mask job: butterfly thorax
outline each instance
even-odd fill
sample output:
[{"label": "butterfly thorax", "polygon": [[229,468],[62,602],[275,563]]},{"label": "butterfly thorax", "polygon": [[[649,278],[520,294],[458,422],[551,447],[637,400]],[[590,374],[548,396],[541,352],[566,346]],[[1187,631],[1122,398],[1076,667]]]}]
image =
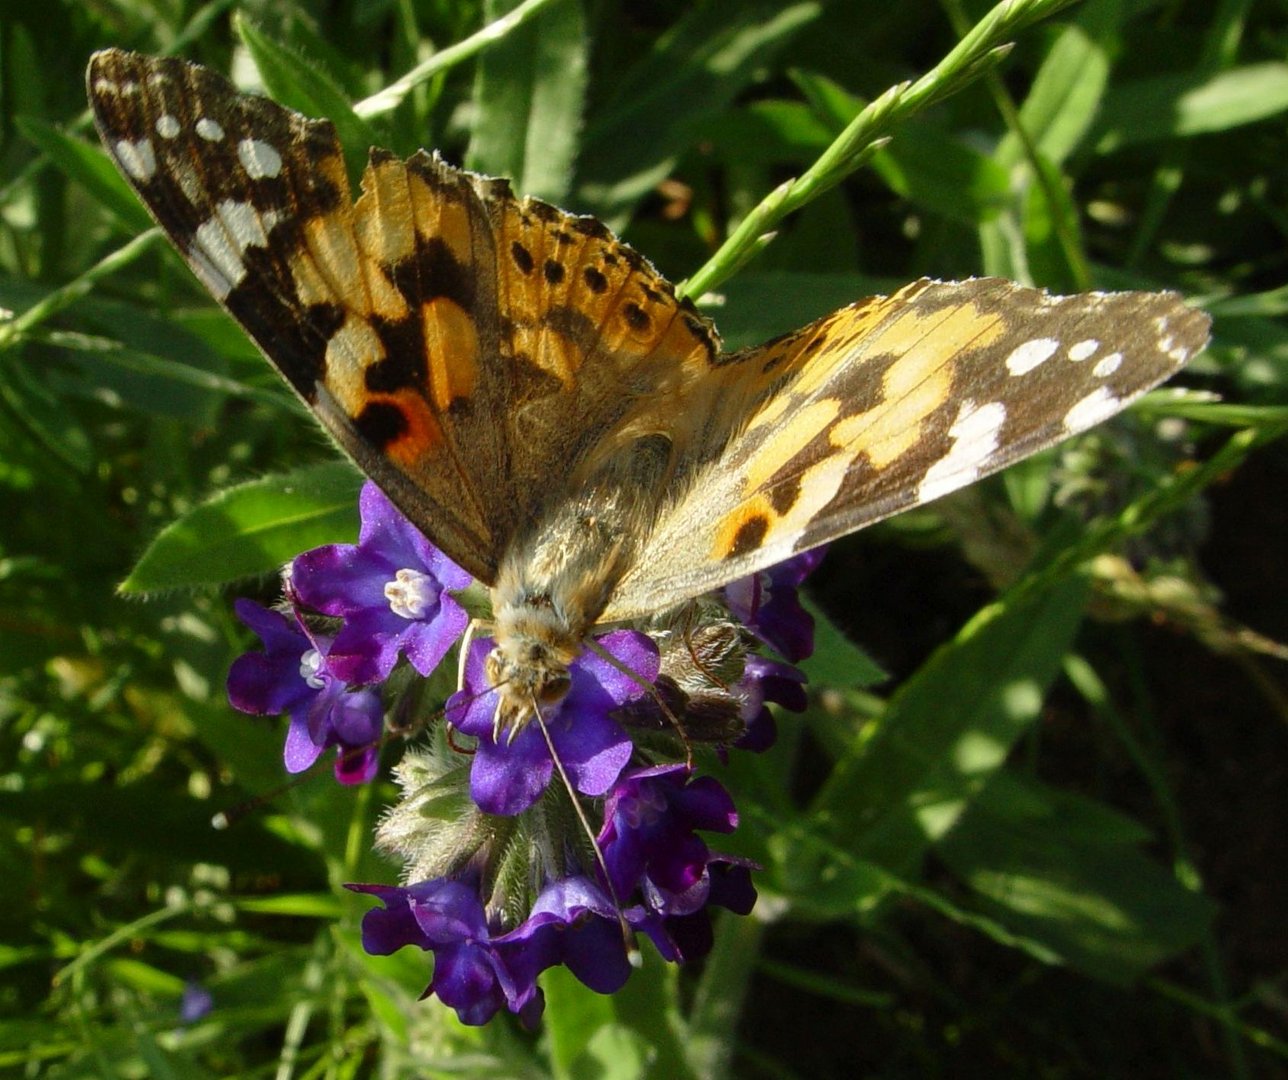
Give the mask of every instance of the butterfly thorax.
[{"label": "butterfly thorax", "polygon": [[616,586],[637,557],[638,544],[648,531],[647,508],[656,505],[655,487],[665,482],[671,471],[671,444],[665,438],[641,437],[576,469],[569,485],[581,493],[571,500],[559,493],[534,515],[532,523],[509,547],[492,591],[494,647],[487,660],[488,682],[500,692],[496,723],[498,731],[516,731],[532,719],[534,709],[556,704],[570,689],[569,665],[582,653],[585,641],[609,603]]}]

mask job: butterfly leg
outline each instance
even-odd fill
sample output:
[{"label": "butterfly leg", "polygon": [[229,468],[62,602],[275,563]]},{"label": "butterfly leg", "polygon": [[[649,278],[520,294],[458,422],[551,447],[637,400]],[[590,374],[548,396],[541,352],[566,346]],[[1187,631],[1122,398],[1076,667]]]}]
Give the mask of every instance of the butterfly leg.
[{"label": "butterfly leg", "polygon": [[486,631],[492,627],[489,620],[474,618],[468,624],[461,640],[459,654],[457,692],[465,690],[465,673],[467,660],[475,631],[481,628]]}]

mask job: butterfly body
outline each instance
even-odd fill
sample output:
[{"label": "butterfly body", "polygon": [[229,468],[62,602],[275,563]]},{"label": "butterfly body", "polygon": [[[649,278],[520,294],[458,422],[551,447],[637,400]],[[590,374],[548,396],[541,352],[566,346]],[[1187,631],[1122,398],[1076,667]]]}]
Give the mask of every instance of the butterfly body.
[{"label": "butterfly body", "polygon": [[1108,418],[1182,366],[1207,340],[1208,318],[1168,293],[1087,293],[1063,298],[1001,280],[917,281],[892,294],[858,302],[755,348],[725,354],[713,326],[638,254],[597,221],[512,193],[507,182],[455,169],[424,150],[405,160],[373,149],[355,203],[334,127],[236,90],[214,72],[186,62],[108,50],[93,57],[86,80],[99,134],[120,169],[212,295],[238,320],[339,444],[428,538],[494,593],[489,681],[501,691],[503,726],[514,727],[567,688],[567,667],[597,625],[650,617],[910,506],[922,504]]},{"label": "butterfly body", "polygon": [[499,725],[512,730],[531,718],[534,703],[550,704],[568,689],[567,669],[602,616],[621,577],[637,558],[639,541],[648,535],[647,508],[658,503],[658,492],[669,473],[672,447],[662,436],[634,439],[603,460],[594,460],[587,476],[570,481],[576,495],[539,508],[529,527],[518,534],[503,559],[492,593],[494,647],[488,659],[488,682],[500,689]]}]

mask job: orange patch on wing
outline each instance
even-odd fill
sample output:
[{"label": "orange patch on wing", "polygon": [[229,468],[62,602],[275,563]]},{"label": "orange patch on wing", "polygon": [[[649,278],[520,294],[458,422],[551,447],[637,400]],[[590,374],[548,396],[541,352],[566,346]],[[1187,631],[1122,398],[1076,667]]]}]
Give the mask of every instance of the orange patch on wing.
[{"label": "orange patch on wing", "polygon": [[758,495],[724,517],[718,525],[711,553],[715,560],[723,560],[760,547],[771,529],[777,516],[765,495]]},{"label": "orange patch on wing", "polygon": [[342,325],[326,343],[324,385],[350,416],[358,416],[371,399],[365,383],[365,375],[367,368],[385,358],[384,346],[373,327],[363,318],[349,313]]},{"label": "orange patch on wing", "polygon": [[833,444],[867,456],[873,467],[884,468],[910,450],[921,439],[925,420],[947,400],[952,391],[955,361],[963,352],[983,348],[1000,338],[1005,328],[1002,317],[982,314],[972,305],[962,305],[925,314],[910,308],[864,345],[874,353],[889,352],[899,355],[883,377],[883,402],[872,409],[838,423],[832,434]]},{"label": "orange patch on wing", "polygon": [[306,306],[335,302],[338,298],[306,250],[292,253],[289,262],[295,288],[301,303]]},{"label": "orange patch on wing", "polygon": [[414,173],[407,173],[411,202],[414,208],[416,229],[422,241],[440,240],[462,266],[473,266],[474,258],[470,212],[464,204],[451,201],[443,195],[434,191],[423,178]]},{"label": "orange patch on wing", "polygon": [[384,395],[377,399],[397,406],[402,413],[406,424],[404,433],[386,445],[385,453],[407,470],[422,464],[426,458],[432,456],[444,442],[444,431],[424,399],[411,390],[404,390],[392,395]]},{"label": "orange patch on wing", "polygon": [[818,434],[829,426],[840,412],[841,404],[837,399],[830,398],[813,402],[792,412],[784,422],[772,430],[747,464],[745,476],[747,489],[755,490],[790,463]]},{"label": "orange patch on wing", "polygon": [[430,397],[436,410],[445,412],[455,399],[471,397],[475,392],[478,376],[478,338],[476,324],[465,310],[446,297],[438,297],[423,304],[421,311],[429,371]]},{"label": "orange patch on wing", "polygon": [[371,309],[363,286],[364,276],[357,246],[350,225],[348,208],[343,212],[320,214],[304,222],[301,230],[304,246],[325,289],[325,299],[337,300],[348,309],[364,315],[369,314]]}]

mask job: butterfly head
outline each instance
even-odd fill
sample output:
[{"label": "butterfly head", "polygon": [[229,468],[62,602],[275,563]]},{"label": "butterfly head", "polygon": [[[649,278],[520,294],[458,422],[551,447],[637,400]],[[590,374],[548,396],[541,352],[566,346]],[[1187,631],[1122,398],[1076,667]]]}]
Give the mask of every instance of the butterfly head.
[{"label": "butterfly head", "polygon": [[581,642],[549,603],[542,604],[530,601],[526,604],[503,607],[498,611],[494,631],[494,646],[486,660],[487,682],[498,691],[498,700],[493,729],[498,742],[503,733],[511,739],[534,718],[534,710],[551,708],[559,703],[571,689],[569,666],[581,651]]}]

